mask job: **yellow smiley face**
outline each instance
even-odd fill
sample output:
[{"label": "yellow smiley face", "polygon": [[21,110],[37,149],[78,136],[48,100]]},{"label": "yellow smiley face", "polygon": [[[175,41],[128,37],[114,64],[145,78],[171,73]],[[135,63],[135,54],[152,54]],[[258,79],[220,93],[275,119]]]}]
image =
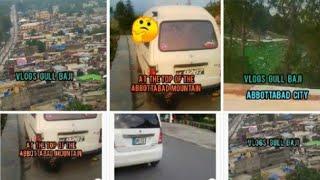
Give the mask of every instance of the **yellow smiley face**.
[{"label": "yellow smiley face", "polygon": [[158,23],[154,19],[150,17],[142,16],[135,20],[132,26],[132,38],[134,42],[138,43],[142,43],[149,42],[156,38],[156,37],[158,34]]}]

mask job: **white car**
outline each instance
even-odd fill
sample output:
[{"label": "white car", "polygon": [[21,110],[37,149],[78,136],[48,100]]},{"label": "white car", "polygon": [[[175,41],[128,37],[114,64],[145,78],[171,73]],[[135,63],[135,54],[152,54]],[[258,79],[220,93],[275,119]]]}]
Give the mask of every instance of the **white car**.
[{"label": "white car", "polygon": [[161,123],[158,116],[155,114],[115,114],[115,140],[114,144],[115,154],[115,168],[134,165],[143,164],[150,164],[153,168],[157,165],[162,158],[163,150],[163,137],[161,127]]},{"label": "white car", "polygon": [[204,8],[195,6],[171,5],[173,6],[160,6],[154,7],[144,13],[144,16],[148,16],[153,18],[158,22],[159,32],[158,36],[150,42],[137,44],[136,51],[139,67],[139,73],[149,75],[153,75],[157,74],[162,75],[183,75],[195,75],[195,84],[201,84],[203,89],[219,86],[220,82],[220,33],[219,28],[215,20]]},{"label": "white car", "polygon": [[[93,114],[26,114],[21,116],[23,116],[27,138],[31,141],[56,141],[54,142],[63,141],[76,141],[77,149],[82,150],[83,154],[101,153],[102,143],[101,115]],[[54,167],[56,162],[57,158],[49,158],[49,165]]]}]

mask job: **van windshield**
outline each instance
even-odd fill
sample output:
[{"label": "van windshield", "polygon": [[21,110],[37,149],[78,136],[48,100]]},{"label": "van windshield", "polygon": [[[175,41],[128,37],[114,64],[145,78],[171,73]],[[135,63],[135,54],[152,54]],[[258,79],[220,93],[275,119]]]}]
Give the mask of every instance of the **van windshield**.
[{"label": "van windshield", "polygon": [[213,49],[217,47],[218,45],[217,39],[214,31],[212,23],[209,21],[205,21],[196,20],[192,21],[166,21],[162,22],[160,26],[159,43],[159,49],[164,52],[167,51],[181,51],[194,50]]},{"label": "van windshield", "polygon": [[97,117],[97,114],[44,114],[44,119],[48,121],[65,120],[72,120],[89,119],[93,119]]},{"label": "van windshield", "polygon": [[160,128],[160,125],[159,120],[156,114],[116,114],[115,117],[115,128],[120,129],[141,128]]}]

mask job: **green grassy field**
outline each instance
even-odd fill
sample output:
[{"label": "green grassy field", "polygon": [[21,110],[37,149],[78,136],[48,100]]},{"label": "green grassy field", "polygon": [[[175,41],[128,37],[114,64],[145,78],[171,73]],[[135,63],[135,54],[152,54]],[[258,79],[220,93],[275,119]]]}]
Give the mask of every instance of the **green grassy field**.
[{"label": "green grassy field", "polygon": [[266,74],[279,73],[279,71],[281,64],[284,59],[285,54],[287,46],[287,42],[262,42],[259,44],[256,42],[247,42],[245,49],[245,58],[241,57],[241,53],[240,42],[234,41],[233,46],[229,47],[228,40],[225,40],[225,81],[228,82],[238,83],[242,83],[242,75],[250,73],[261,74]]},{"label": "green grassy field", "polygon": [[258,43],[248,42],[245,49],[245,55],[248,59],[249,68],[255,73],[259,73],[266,74],[276,73],[276,72],[284,58],[286,50],[287,45],[286,42],[263,42],[258,45],[256,44]]}]

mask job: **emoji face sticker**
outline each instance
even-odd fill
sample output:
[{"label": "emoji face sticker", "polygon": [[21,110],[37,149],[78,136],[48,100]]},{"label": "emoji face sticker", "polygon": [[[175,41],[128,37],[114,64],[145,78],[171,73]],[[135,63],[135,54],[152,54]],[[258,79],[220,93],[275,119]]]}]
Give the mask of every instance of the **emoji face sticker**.
[{"label": "emoji face sticker", "polygon": [[152,41],[158,34],[158,23],[153,18],[144,16],[143,17],[139,17],[139,18],[135,20],[132,26],[132,38],[134,42],[139,43],[143,43]]}]

